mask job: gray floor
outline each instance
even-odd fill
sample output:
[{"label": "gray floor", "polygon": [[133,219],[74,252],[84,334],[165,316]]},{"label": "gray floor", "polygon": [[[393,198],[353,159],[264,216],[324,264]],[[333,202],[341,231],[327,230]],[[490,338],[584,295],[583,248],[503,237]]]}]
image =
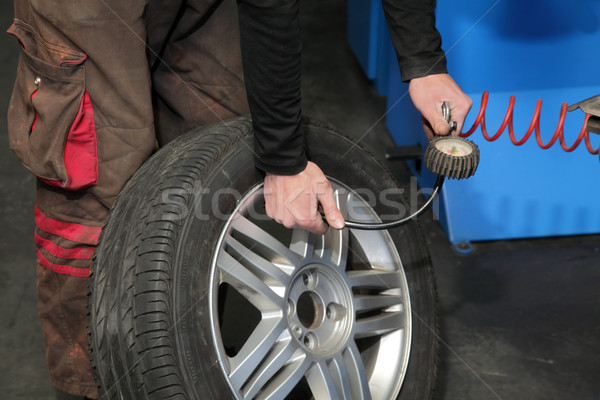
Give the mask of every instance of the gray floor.
[{"label": "gray floor", "polygon": [[[443,400],[458,399],[467,400],[600,399],[600,236],[591,236],[475,243],[473,253],[466,256],[456,254],[437,222],[427,215],[421,219],[435,264],[441,309],[441,335],[442,345],[437,398]],[[16,42],[4,33],[0,38],[0,153],[0,225],[4,231],[0,240],[0,399],[52,399],[52,394],[45,366],[43,342],[36,314],[35,295],[35,259],[33,243],[33,216],[34,180],[7,149],[5,117],[16,64]],[[303,3],[304,55],[304,110],[306,114],[331,123],[354,136],[366,134],[362,142],[380,157],[392,143],[380,119],[385,109],[385,99],[376,96],[362,75],[345,42],[345,13],[343,0]],[[8,28],[12,17],[12,7],[9,0],[0,0],[0,27]],[[401,180],[407,180],[406,171],[400,163],[388,165]]]}]

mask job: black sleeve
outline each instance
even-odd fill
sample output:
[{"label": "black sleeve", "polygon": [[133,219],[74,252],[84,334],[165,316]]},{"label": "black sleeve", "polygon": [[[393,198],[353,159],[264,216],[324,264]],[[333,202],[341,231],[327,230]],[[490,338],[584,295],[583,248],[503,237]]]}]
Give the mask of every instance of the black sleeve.
[{"label": "black sleeve", "polygon": [[436,0],[382,0],[384,10],[392,41],[395,48],[401,73],[402,81],[408,81],[414,78],[441,73],[447,73],[445,55],[441,47],[441,37],[435,26],[435,14]]},{"label": "black sleeve", "polygon": [[305,168],[307,161],[304,149],[304,139],[301,120],[301,101],[300,84],[301,62],[300,56],[301,48],[298,0],[238,0],[242,56],[247,94],[255,133],[254,138],[255,163],[257,167],[267,172],[284,175],[292,175],[300,172]]}]

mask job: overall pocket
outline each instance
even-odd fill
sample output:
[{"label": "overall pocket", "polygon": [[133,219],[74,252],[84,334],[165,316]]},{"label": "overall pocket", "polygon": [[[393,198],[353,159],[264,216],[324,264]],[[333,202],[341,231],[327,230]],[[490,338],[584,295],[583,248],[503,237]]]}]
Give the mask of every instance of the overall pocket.
[{"label": "overall pocket", "polygon": [[98,178],[98,165],[96,136],[92,104],[85,88],[85,70],[83,64],[86,58],[85,54],[77,50],[47,42],[29,25],[16,19],[8,31],[19,39],[21,46],[17,75],[9,107],[8,118],[8,130],[10,147],[28,169],[47,184],[71,190],[76,190],[95,185]]}]

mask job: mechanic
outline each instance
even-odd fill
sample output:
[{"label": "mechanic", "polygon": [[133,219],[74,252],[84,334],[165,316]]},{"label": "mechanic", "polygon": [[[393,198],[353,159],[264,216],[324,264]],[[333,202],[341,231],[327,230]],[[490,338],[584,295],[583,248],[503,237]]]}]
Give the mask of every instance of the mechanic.
[{"label": "mechanic", "polygon": [[[288,227],[303,227],[321,235],[328,229],[316,210],[319,202],[330,226],[340,230],[345,225],[322,171],[304,153],[301,121],[300,60],[301,47],[298,18],[298,0],[162,0],[75,0],[15,0],[15,20],[9,31],[22,44],[19,65],[8,116],[10,147],[37,177],[35,242],[38,260],[37,273],[38,310],[46,345],[50,378],[60,398],[98,398],[88,352],[85,314],[88,276],[103,223],[121,188],[140,166],[159,147],[192,128],[251,112],[255,131],[256,166],[265,172],[265,198],[268,215]],[[441,103],[448,100],[459,131],[472,104],[448,74],[440,36],[435,27],[435,0],[383,0],[404,81],[410,81],[409,92],[415,106],[422,113],[427,135],[450,133],[441,113]],[[305,195],[296,196],[300,187]]]}]

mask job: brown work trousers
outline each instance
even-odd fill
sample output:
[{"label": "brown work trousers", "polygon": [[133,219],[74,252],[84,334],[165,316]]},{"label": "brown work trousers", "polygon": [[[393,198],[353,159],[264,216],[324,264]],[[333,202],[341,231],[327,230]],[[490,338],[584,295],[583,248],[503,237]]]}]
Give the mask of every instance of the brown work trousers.
[{"label": "brown work trousers", "polygon": [[59,0],[15,0],[15,21],[9,29],[21,45],[18,71],[8,114],[10,146],[26,167],[38,177],[35,217],[36,223],[35,240],[38,259],[38,308],[46,344],[51,380],[56,387],[71,394],[97,397],[88,354],[85,315],[87,282],[92,258],[102,226],[117,195],[130,177],[156,149],[191,128],[248,112],[242,73],[236,4],[234,0]]}]

